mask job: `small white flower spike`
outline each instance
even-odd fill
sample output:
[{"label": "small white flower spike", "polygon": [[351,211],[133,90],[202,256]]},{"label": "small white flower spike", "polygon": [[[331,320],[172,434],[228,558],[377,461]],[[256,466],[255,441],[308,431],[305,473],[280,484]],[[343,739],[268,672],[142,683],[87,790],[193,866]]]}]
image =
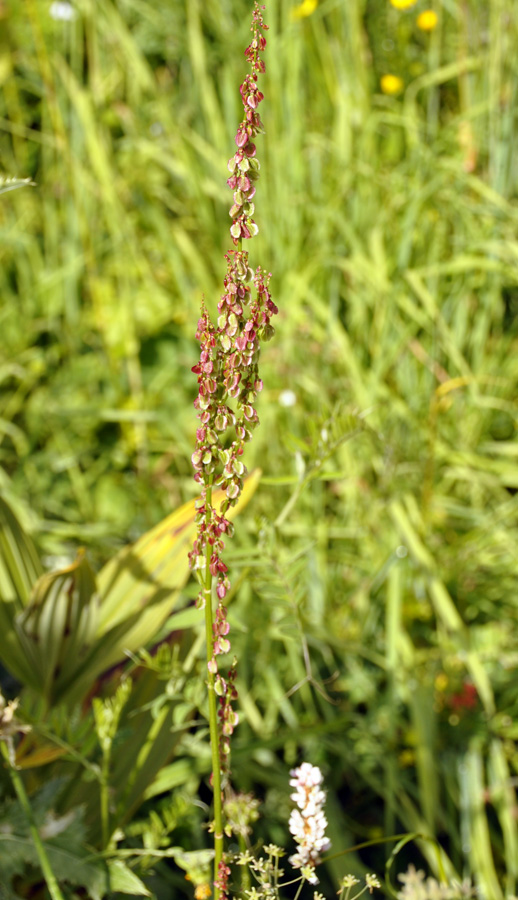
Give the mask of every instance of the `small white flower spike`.
[{"label": "small white flower spike", "polygon": [[[308,866],[312,867],[320,862],[320,854],[330,848],[330,840],[324,835],[328,823],[323,810],[325,799],[325,793],[321,787],[323,777],[319,768],[305,762],[299,767],[291,771],[290,785],[296,789],[291,795],[291,799],[296,803],[298,808],[292,811],[289,822],[289,828],[298,846],[296,853],[288,859],[293,867],[303,869]],[[310,879],[311,883],[317,883],[317,880]]]}]

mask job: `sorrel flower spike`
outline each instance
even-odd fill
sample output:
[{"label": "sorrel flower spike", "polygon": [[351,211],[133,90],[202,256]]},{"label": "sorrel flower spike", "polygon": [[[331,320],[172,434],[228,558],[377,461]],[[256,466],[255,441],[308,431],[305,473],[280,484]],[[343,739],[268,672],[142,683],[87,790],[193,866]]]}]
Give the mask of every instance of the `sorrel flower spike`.
[{"label": "sorrel flower spike", "polygon": [[[274,330],[269,320],[278,312],[269,292],[270,274],[265,274],[260,266],[254,271],[249,267],[248,252],[241,248],[242,240],[252,238],[259,231],[253,218],[255,193],[259,169],[254,138],[264,130],[257,108],[264,96],[257,86],[258,75],[266,70],[261,56],[266,44],[262,7],[255,1],[251,28],[253,38],[244,55],[252,68],[240,87],[244,113],[235,138],[237,151],[228,164],[231,175],[227,182],[233,193],[231,234],[234,246],[226,255],[227,270],[224,280],[224,292],[219,300],[217,326],[213,325],[207,310],[203,305],[196,335],[201,345],[200,361],[192,369],[198,376],[199,392],[194,404],[200,421],[196,434],[196,445],[192,458],[196,481],[201,485],[201,495],[197,505],[197,536],[190,558],[191,567],[195,570],[202,585],[206,586],[207,566],[215,579],[217,595],[221,604],[230,586],[226,566],[220,558],[224,547],[223,535],[232,533],[232,526],[224,514],[236,503],[241,491],[246,468],[242,459],[245,443],[250,440],[259,421],[254,402],[263,386],[258,371],[260,341],[270,339]],[[221,641],[221,618],[214,632],[214,650],[211,668],[217,673],[215,656],[230,649],[230,641]],[[212,508],[209,492],[216,484],[225,490],[225,499],[219,514]],[[203,590],[198,601],[201,607],[205,601]]]},{"label": "sorrel flower spike", "polygon": [[[188,559],[201,585],[197,606],[204,608],[207,655],[209,716],[214,800],[214,878],[215,900],[223,900],[227,895],[228,868],[223,858],[223,825],[222,790],[229,776],[230,737],[239,720],[231,705],[238,698],[235,686],[236,660],[232,664],[226,678],[218,671],[218,656],[231,650],[224,600],[230,586],[226,565],[222,559],[225,535],[232,536],[233,526],[225,515],[239,498],[246,470],[243,460],[244,449],[259,421],[254,402],[263,386],[259,374],[260,344],[274,335],[270,319],[278,312],[269,292],[270,276],[259,265],[254,272],[249,265],[249,253],[242,249],[242,241],[253,237],[258,231],[254,218],[254,199],[259,170],[254,138],[264,130],[257,109],[264,96],[257,86],[258,76],[266,70],[261,55],[266,45],[262,8],[255,0],[252,18],[252,40],[244,55],[252,68],[239,89],[245,113],[235,136],[236,152],[228,164],[230,175],[227,182],[233,193],[231,236],[233,247],[225,254],[226,268],[223,293],[218,304],[218,318],[215,326],[203,303],[196,333],[200,346],[200,360],[193,368],[198,377],[198,395],[194,403],[199,419],[192,461],[195,479],[202,489],[196,505],[197,536]],[[212,491],[216,485],[224,491],[224,500],[218,512],[213,505]],[[218,603],[214,621],[212,610],[212,588],[214,582]]]},{"label": "sorrel flower spike", "polygon": [[266,39],[261,32],[267,28],[262,19],[261,7],[255,2],[252,24],[253,40],[245,52],[245,56],[251,65],[252,73],[247,75],[240,88],[240,92],[244,108],[244,117],[238,128],[235,140],[238,150],[227,164],[231,175],[226,184],[234,191],[234,202],[229,213],[233,220],[230,230],[235,246],[243,238],[248,239],[258,234],[258,228],[253,218],[254,206],[252,199],[256,192],[255,183],[259,175],[260,164],[256,157],[256,147],[253,141],[257,134],[264,133],[264,128],[257,110],[259,104],[265,97],[257,87],[258,73],[265,73],[265,66],[260,54],[266,48]]}]

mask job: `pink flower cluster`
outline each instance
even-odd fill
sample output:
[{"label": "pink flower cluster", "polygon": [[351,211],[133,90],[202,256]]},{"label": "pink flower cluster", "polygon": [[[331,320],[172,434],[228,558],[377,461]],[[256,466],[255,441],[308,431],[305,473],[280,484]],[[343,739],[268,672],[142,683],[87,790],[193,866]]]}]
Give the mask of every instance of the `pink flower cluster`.
[{"label": "pink flower cluster", "polygon": [[328,823],[323,810],[325,799],[325,793],[321,788],[323,777],[319,768],[304,761],[301,766],[291,771],[290,785],[297,789],[289,796],[298,806],[291,813],[289,823],[289,829],[298,846],[296,853],[289,858],[291,865],[297,868],[317,865],[320,861],[320,854],[330,848],[330,840],[324,835]]},{"label": "pink flower cluster", "polygon": [[[253,138],[264,129],[256,109],[264,96],[257,86],[258,74],[266,70],[260,55],[266,45],[261,8],[256,1],[252,21],[253,40],[244,54],[253,69],[240,87],[244,110],[244,116],[236,135],[237,152],[229,162],[230,177],[227,183],[233,191],[231,236],[235,247],[226,254],[227,269],[224,281],[224,291],[219,301],[217,325],[213,324],[206,309],[203,305],[196,334],[200,346],[200,360],[193,368],[198,377],[198,395],[194,403],[200,423],[196,433],[196,444],[192,459],[195,480],[201,485],[201,494],[196,506],[197,536],[188,560],[204,588],[207,583],[207,566],[216,583],[216,591],[219,603],[213,628],[213,655],[208,664],[210,673],[218,673],[217,656],[230,650],[224,600],[230,586],[226,566],[222,559],[225,535],[232,535],[233,527],[226,515],[229,508],[237,503],[247,469],[242,459],[246,442],[250,440],[259,420],[255,406],[256,399],[263,386],[258,371],[261,341],[270,339],[274,331],[270,320],[278,311],[270,296],[268,275],[259,267],[254,271],[249,267],[248,252],[241,249],[241,241],[258,233],[253,220],[255,185],[260,170]],[[218,513],[211,502],[214,487],[224,491],[224,498]],[[202,590],[198,602],[201,607],[206,600]]]},{"label": "pink flower cluster", "polygon": [[224,860],[221,860],[219,864],[218,873],[218,877],[214,884],[219,896],[219,900],[228,900],[229,896],[229,887],[228,882],[231,874],[231,870]]},{"label": "pink flower cluster", "polygon": [[[241,248],[242,240],[253,237],[258,230],[254,220],[254,198],[259,169],[253,138],[264,130],[257,109],[264,96],[257,86],[258,74],[266,71],[260,55],[266,45],[261,8],[256,1],[252,21],[253,39],[245,54],[253,69],[240,88],[245,113],[236,133],[237,151],[228,164],[230,175],[227,182],[233,193],[231,234],[234,246],[225,256],[227,265],[223,292],[219,300],[217,325],[213,324],[206,308],[203,304],[195,336],[200,344],[200,359],[193,369],[198,378],[198,394],[194,403],[199,421],[192,461],[195,479],[202,489],[196,504],[196,539],[188,559],[202,587],[197,601],[200,607],[209,601],[209,587],[214,581],[218,602],[213,625],[212,655],[207,664],[218,702],[219,756],[222,776],[229,777],[230,738],[239,720],[232,703],[237,699],[235,659],[226,678],[219,673],[217,656],[230,652],[229,627],[224,599],[230,587],[227,568],[222,558],[225,537],[233,535],[233,526],[227,517],[228,510],[237,503],[247,471],[243,459],[244,449],[259,421],[255,405],[257,397],[263,386],[258,372],[261,342],[269,339],[275,333],[270,320],[278,311],[271,298],[269,287],[270,276],[259,267],[254,271],[249,265],[249,254]],[[228,867],[221,863],[217,885],[222,899],[227,896]],[[223,492],[223,499],[217,510],[214,505],[213,492],[216,488]]]},{"label": "pink flower cluster", "polygon": [[262,18],[261,9],[256,2],[252,22],[253,40],[245,52],[245,56],[251,65],[252,74],[247,75],[240,88],[240,92],[244,108],[244,118],[238,128],[235,140],[238,150],[228,163],[228,168],[231,174],[226,184],[234,191],[233,204],[229,213],[233,220],[230,230],[235,246],[242,240],[254,237],[258,232],[258,228],[253,218],[254,208],[252,201],[256,191],[255,182],[258,178],[260,165],[256,157],[256,147],[253,140],[257,135],[265,131],[257,110],[259,104],[265,97],[257,86],[258,75],[266,70],[260,54],[266,47],[266,40],[261,31],[267,29]]},{"label": "pink flower cluster", "polygon": [[[258,266],[255,275],[247,265],[247,254],[244,250],[227,253],[228,268],[224,283],[225,291],[218,305],[218,328],[214,329],[207,311],[203,308],[196,335],[201,345],[200,361],[192,369],[198,376],[198,395],[194,403],[201,423],[196,432],[196,446],[191,459],[195,472],[194,479],[202,485],[201,495],[196,505],[197,538],[189,555],[191,567],[199,574],[201,584],[205,581],[207,543],[210,547],[209,569],[215,579],[218,598],[223,601],[229,587],[227,568],[221,557],[224,546],[223,534],[233,535],[233,526],[225,516],[229,507],[235,505],[242,489],[246,467],[242,459],[245,443],[250,440],[259,420],[254,403],[263,385],[258,373],[261,340],[268,340],[274,332],[269,320],[278,311],[270,296],[269,279]],[[219,514],[207,501],[207,488],[220,485],[225,495]],[[234,436],[229,445],[224,447],[224,435],[232,428]],[[251,289],[248,280],[254,281],[256,299],[251,301]]]}]

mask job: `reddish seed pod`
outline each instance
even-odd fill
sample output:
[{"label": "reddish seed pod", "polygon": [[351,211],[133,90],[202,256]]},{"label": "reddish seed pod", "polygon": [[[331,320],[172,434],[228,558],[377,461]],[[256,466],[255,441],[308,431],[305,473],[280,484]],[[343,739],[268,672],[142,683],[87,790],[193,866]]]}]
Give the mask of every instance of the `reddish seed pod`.
[{"label": "reddish seed pod", "polygon": [[[257,235],[253,200],[260,168],[254,138],[264,131],[257,109],[264,96],[257,84],[259,74],[266,70],[260,55],[266,45],[261,8],[256,1],[252,21],[252,41],[244,53],[252,68],[240,87],[244,115],[235,136],[236,152],[229,160],[227,184],[233,194],[230,233],[234,248],[226,254],[227,270],[224,281],[224,290],[219,300],[217,326],[213,325],[204,305],[198,323],[196,336],[200,344],[200,360],[192,369],[198,380],[198,395],[194,403],[199,419],[192,461],[195,481],[201,486],[201,495],[196,505],[196,539],[189,555],[189,563],[203,584],[207,571],[207,552],[209,556],[208,570],[215,581],[219,603],[214,624],[212,658],[208,664],[219,699],[220,749],[223,761],[229,755],[229,739],[239,719],[230,705],[238,696],[233,685],[235,666],[229,671],[228,680],[219,675],[216,656],[230,650],[229,627],[222,601],[230,588],[226,565],[222,560],[225,535],[232,536],[233,526],[226,517],[226,511],[236,503],[241,493],[246,468],[242,460],[245,443],[250,440],[258,419],[255,407],[256,397],[263,385],[258,373],[259,337],[269,335],[270,318],[277,310],[268,293],[268,279],[260,268],[254,273],[248,262],[248,252],[241,249],[241,242]],[[211,504],[212,486],[220,488],[225,496],[218,513]],[[250,284],[253,280],[256,296],[253,300]],[[204,604],[203,593],[197,603]]]}]

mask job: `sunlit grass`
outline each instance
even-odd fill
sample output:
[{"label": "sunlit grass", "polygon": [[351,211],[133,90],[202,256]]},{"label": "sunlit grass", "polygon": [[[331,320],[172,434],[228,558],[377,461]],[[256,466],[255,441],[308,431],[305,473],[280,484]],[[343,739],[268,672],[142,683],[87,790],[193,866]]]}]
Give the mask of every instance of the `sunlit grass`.
[{"label": "sunlit grass", "polygon": [[[273,293],[281,311],[276,340],[264,355],[266,385],[253,459],[265,475],[234,562],[247,577],[231,606],[245,722],[236,738],[234,770],[243,787],[263,785],[269,822],[282,831],[275,801],[300,748],[325,771],[338,798],[329,809],[333,845],[403,828],[439,837],[450,874],[469,868],[489,900],[515,892],[517,835],[514,808],[516,698],[511,675],[516,663],[518,282],[516,121],[518,25],[511,0],[488,4],[321,0],[318,4],[281,2],[268,4],[269,37],[262,183],[257,205],[258,257],[271,260]],[[43,0],[13,1],[3,19],[9,39],[2,70],[0,164],[6,175],[32,178],[37,185],[1,196],[0,478],[3,491],[27,512],[50,555],[80,542],[104,560],[108,545],[139,533],[194,492],[189,462],[195,429],[194,334],[201,295],[214,307],[220,291],[222,242],[229,225],[225,180],[236,121],[239,54],[247,34],[247,2],[80,2],[74,22],[53,21]],[[369,857],[330,863],[332,876],[361,872]],[[451,706],[466,684],[476,687],[476,707]],[[438,864],[432,845],[422,843],[430,867]],[[438,17],[434,29],[422,30],[426,11]],[[294,392],[294,406],[280,402],[285,390]]]}]

